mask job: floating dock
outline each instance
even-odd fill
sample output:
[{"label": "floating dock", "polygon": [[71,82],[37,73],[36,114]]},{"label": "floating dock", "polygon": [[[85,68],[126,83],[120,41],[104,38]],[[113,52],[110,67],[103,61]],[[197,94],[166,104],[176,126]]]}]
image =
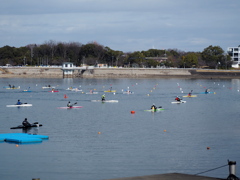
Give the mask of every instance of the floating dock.
[{"label": "floating dock", "polygon": [[33,143],[42,142],[42,140],[47,139],[49,139],[49,137],[45,135],[30,134],[20,133],[9,133],[5,134],[0,134],[0,142],[6,141],[4,142],[20,143]]}]

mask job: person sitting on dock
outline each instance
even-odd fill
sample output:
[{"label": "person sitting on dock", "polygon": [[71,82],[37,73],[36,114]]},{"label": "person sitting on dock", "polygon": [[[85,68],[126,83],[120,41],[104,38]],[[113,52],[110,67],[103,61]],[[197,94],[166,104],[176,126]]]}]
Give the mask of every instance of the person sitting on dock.
[{"label": "person sitting on dock", "polygon": [[22,105],[22,104],[19,99],[16,104],[17,105]]},{"label": "person sitting on dock", "polygon": [[102,97],[102,101],[105,101],[105,94],[103,94]]},{"label": "person sitting on dock", "polygon": [[174,99],[177,101],[181,101],[181,100],[178,96]]},{"label": "person sitting on dock", "polygon": [[26,117],[22,123],[23,126],[27,127],[31,127],[31,125],[28,121]]},{"label": "person sitting on dock", "polygon": [[157,108],[154,103],[151,107],[152,110],[156,110]]}]

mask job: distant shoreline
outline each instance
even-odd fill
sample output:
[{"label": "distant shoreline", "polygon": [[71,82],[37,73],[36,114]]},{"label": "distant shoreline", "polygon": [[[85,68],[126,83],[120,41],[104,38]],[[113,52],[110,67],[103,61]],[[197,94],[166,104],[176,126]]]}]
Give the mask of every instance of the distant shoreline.
[{"label": "distant shoreline", "polygon": [[[215,78],[224,79],[240,79],[240,70],[228,70],[206,69],[176,69],[178,68],[172,69],[142,68],[96,68],[92,70],[83,71],[79,71],[75,70],[72,78],[175,78],[208,79],[217,79]],[[60,67],[56,68],[46,67],[13,67],[9,68],[0,68],[0,78],[63,78],[63,72]]]}]

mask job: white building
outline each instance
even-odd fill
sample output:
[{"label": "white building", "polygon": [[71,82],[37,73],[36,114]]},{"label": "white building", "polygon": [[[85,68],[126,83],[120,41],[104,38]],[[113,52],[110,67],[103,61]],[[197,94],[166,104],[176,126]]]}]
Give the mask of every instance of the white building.
[{"label": "white building", "polygon": [[229,56],[230,56],[232,61],[233,61],[232,66],[234,68],[239,68],[240,64],[240,45],[237,47],[228,47],[227,52]]}]

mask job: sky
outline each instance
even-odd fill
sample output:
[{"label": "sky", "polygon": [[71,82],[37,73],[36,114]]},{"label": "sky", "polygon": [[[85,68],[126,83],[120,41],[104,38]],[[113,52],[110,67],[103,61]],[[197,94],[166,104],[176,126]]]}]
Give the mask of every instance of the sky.
[{"label": "sky", "polygon": [[43,0],[39,1],[33,0],[8,0],[1,2],[0,11],[0,46],[22,47],[31,44],[41,45],[49,41],[62,42],[66,43],[77,42],[83,44],[94,42],[110,48],[117,51],[129,52],[142,51],[146,51],[150,49],[175,49],[187,52],[201,52],[210,45],[215,46],[219,46],[225,51],[230,47],[236,47],[240,45],[240,0],[66,0]]}]

